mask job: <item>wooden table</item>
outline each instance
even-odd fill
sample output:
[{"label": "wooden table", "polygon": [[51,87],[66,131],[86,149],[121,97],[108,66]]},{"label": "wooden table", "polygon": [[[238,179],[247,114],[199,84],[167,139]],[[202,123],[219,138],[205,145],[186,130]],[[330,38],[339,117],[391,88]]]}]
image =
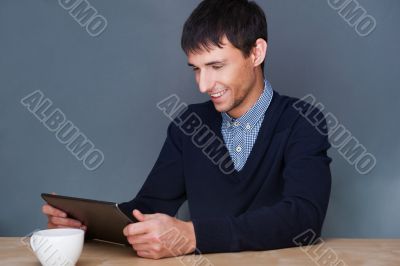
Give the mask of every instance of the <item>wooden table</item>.
[{"label": "wooden table", "polygon": [[[252,265],[281,265],[285,266],[296,265],[335,265],[335,260],[338,266],[348,265],[379,266],[400,266],[400,239],[329,239],[317,245],[307,247],[301,247],[258,252],[222,253],[218,254],[194,255],[156,260],[145,259],[137,257],[133,251],[128,247],[93,241],[85,243],[83,252],[76,266],[103,265],[135,265],[139,266],[178,265],[208,266],[215,265],[243,266]],[[40,265],[28,246],[19,237],[0,237],[0,265]]]}]

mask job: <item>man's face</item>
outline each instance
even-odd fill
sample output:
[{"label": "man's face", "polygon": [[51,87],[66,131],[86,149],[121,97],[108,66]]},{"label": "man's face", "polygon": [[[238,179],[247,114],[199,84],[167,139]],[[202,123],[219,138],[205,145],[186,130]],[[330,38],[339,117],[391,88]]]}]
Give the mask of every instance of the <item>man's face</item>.
[{"label": "man's face", "polygon": [[195,73],[196,81],[199,87],[200,92],[207,93],[210,97],[216,110],[220,112],[226,112],[233,117],[238,117],[242,115],[252,106],[254,99],[258,99],[259,93],[254,89],[256,82],[256,69],[254,66],[252,56],[245,58],[240,50],[233,46],[225,37],[223,40],[223,44],[222,48],[215,46],[209,51],[204,49],[196,53],[188,53],[188,64],[193,67]]}]

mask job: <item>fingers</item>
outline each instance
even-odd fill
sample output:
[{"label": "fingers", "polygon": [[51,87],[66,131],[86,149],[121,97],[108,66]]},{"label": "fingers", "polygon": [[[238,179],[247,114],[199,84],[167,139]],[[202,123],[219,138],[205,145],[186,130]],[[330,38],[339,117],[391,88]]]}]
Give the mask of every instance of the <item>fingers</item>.
[{"label": "fingers", "polygon": [[162,216],[164,215],[159,213],[151,214],[144,214],[139,211],[140,210],[134,209],[132,213],[135,218],[140,222],[146,221],[150,219],[160,218],[158,217]]},{"label": "fingers", "polygon": [[66,227],[79,228],[84,230],[88,229],[79,221],[74,219],[68,218],[66,213],[62,211],[47,204],[44,204],[42,208],[42,212],[46,215],[48,216],[48,228],[55,228]]},{"label": "fingers", "polygon": [[150,224],[146,222],[141,222],[137,223],[133,223],[126,226],[123,231],[123,234],[128,237],[128,236],[132,236],[144,234],[150,232]]},{"label": "fingers", "polygon": [[58,228],[74,228],[81,229],[86,231],[87,230],[87,226],[83,225],[82,223],[77,220],[76,220],[69,218],[50,217],[48,218],[48,222],[47,226],[49,229]]},{"label": "fingers", "polygon": [[46,204],[42,206],[42,211],[45,215],[59,217],[67,217],[67,214],[64,212],[47,204]]},{"label": "fingers", "polygon": [[61,228],[73,228],[80,229],[86,231],[87,229],[88,228],[84,225],[83,225],[79,227],[74,227],[61,225],[57,225],[49,222],[47,225],[48,227],[48,229]]},{"label": "fingers", "polygon": [[57,217],[51,216],[53,217],[49,217],[49,222],[55,225],[69,227],[79,228],[83,225],[82,224],[80,221],[73,219],[69,218],[65,218]]},{"label": "fingers", "polygon": [[152,258],[152,256],[149,252],[145,251],[137,251],[137,255],[140,257],[147,258]]},{"label": "fingers", "polygon": [[151,259],[159,259],[163,257],[159,252],[148,250],[141,250],[136,252],[139,257],[141,257]]},{"label": "fingers", "polygon": [[145,220],[146,218],[144,214],[142,214],[139,210],[135,209],[132,213],[135,218],[140,222],[146,221]]},{"label": "fingers", "polygon": [[148,251],[156,253],[159,253],[162,249],[162,245],[160,243],[154,244],[145,243],[143,244],[134,244],[133,243],[132,248],[138,252],[139,251]]},{"label": "fingers", "polygon": [[136,244],[153,243],[161,243],[161,240],[157,237],[151,234],[143,234],[141,235],[128,236],[127,239],[128,241],[131,245]]},{"label": "fingers", "polygon": [[138,244],[144,244],[148,242],[149,241],[141,237],[135,236],[129,236],[128,235],[127,240],[131,245]]},{"label": "fingers", "polygon": [[133,244],[131,245],[134,250],[137,251],[145,251],[150,250],[151,246],[151,245],[146,243],[143,243],[139,244]]}]

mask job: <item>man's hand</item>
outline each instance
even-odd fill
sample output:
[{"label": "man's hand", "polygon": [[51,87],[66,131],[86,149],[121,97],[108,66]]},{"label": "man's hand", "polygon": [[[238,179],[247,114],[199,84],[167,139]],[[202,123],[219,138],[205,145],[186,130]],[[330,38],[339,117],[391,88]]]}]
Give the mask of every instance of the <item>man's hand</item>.
[{"label": "man's hand", "polygon": [[47,204],[44,204],[42,208],[42,212],[46,215],[48,216],[48,223],[47,225],[49,229],[56,228],[61,228],[65,227],[72,228],[77,228],[81,229],[86,230],[86,226],[82,225],[83,224],[79,221],[74,219],[68,218],[66,213],[62,211]]},{"label": "man's hand", "polygon": [[[85,230],[88,229],[79,221],[74,219],[68,218],[66,213],[62,211],[47,204],[46,204],[42,206],[42,211],[48,218],[48,223],[47,225],[49,229],[56,228],[61,228],[66,227],[73,228],[77,228]],[[51,193],[54,194],[56,193]]]},{"label": "man's hand", "polygon": [[167,257],[178,256],[194,252],[196,244],[194,229],[192,222],[185,222],[164,214],[143,214],[138,210],[134,210],[133,215],[138,221],[137,223],[133,223],[128,225],[124,228],[123,232],[129,242],[140,257],[156,259]]}]

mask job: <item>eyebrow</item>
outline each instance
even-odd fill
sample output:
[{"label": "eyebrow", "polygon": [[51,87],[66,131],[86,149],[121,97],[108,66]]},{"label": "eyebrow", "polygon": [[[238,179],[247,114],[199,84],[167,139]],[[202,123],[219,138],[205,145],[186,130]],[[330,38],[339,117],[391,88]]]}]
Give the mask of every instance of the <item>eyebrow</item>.
[{"label": "eyebrow", "polygon": [[[218,60],[214,61],[208,62],[204,65],[208,66],[218,64],[222,64],[226,62],[226,60]],[[188,66],[193,67],[197,67],[191,63],[188,62]]]}]

